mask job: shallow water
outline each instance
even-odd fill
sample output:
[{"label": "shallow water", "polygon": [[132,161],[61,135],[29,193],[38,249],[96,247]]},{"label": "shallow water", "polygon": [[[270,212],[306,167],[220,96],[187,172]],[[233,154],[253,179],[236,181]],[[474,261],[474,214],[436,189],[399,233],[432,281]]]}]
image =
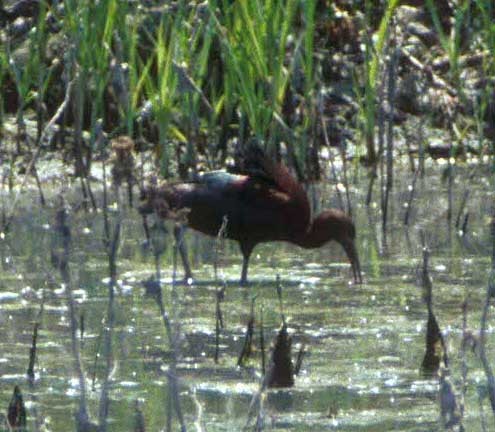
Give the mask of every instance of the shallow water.
[{"label": "shallow water", "polygon": [[[402,223],[411,175],[405,174],[396,183],[386,250],[383,242],[378,205],[368,210],[359,205],[354,208],[358,229],[358,246],[366,282],[361,286],[349,285],[351,271],[338,244],[308,252],[283,243],[256,247],[250,268],[251,286],[238,287],[241,259],[235,243],[225,242],[218,264],[218,279],[228,284],[222,307],[226,327],[220,333],[220,362],[215,365],[215,300],[217,285],[214,277],[215,241],[188,231],[186,239],[195,272],[195,284],[172,286],[172,239],[161,261],[164,302],[180,333],[178,370],[180,399],[188,430],[229,431],[241,430],[246,423],[251,400],[260,387],[259,320],[255,327],[256,352],[246,368],[236,367],[254,295],[257,320],[263,307],[263,328],[267,345],[275,336],[281,322],[275,279],[279,273],[283,288],[283,306],[293,340],[294,358],[301,343],[307,347],[301,370],[292,389],[270,390],[263,399],[263,416],[266,429],[281,431],[337,430],[342,431],[432,431],[440,429],[437,379],[425,379],[418,373],[424,355],[427,312],[418,283],[417,267],[421,261],[421,233],[425,234],[431,252],[430,269],[433,280],[434,310],[447,343],[452,379],[459,402],[461,375],[462,302],[469,294],[468,327],[477,332],[487,286],[490,261],[489,210],[495,196],[482,169],[468,184],[463,181],[467,168],[458,168],[454,190],[454,220],[464,189],[470,188],[468,233],[463,237],[447,229],[447,191],[440,178],[443,167],[434,163],[424,181],[419,181],[409,230]],[[78,405],[79,387],[72,356],[66,289],[61,285],[60,274],[49,264],[54,210],[39,208],[36,193],[32,190],[23,193],[9,232],[0,242],[3,270],[0,277],[0,408],[5,412],[15,384],[20,385],[27,405],[30,429],[35,430],[35,419],[43,419],[50,431],[74,430],[73,414]],[[126,209],[119,250],[110,398],[109,431],[133,430],[135,401],[140,399],[147,430],[156,431],[165,427],[170,393],[166,375],[172,358],[167,337],[155,300],[145,296],[142,282],[154,273],[154,259],[142,250],[143,230],[136,210]],[[81,209],[71,212],[72,247],[70,268],[79,317],[84,316],[84,335],[80,343],[88,388],[88,401],[91,414],[97,417],[105,359],[95,360],[95,352],[101,352],[102,322],[107,313],[108,261],[102,243],[102,213],[88,214]],[[464,426],[470,431],[481,430],[481,415],[493,426],[489,404],[484,392],[486,380],[476,355],[467,352],[468,371]],[[34,321],[39,319],[41,297],[45,297],[37,346],[36,379],[31,387],[26,378]],[[488,338],[489,359],[495,359],[494,308],[490,308]],[[323,208],[336,203],[333,190],[321,191]],[[75,205],[80,196],[75,185],[66,199]],[[357,179],[358,190],[366,191],[366,178]],[[363,203],[363,195],[353,190],[353,202]],[[11,202],[11,197],[3,190],[3,203]],[[480,413],[480,394],[484,413]],[[116,211],[109,216],[114,222]]]}]

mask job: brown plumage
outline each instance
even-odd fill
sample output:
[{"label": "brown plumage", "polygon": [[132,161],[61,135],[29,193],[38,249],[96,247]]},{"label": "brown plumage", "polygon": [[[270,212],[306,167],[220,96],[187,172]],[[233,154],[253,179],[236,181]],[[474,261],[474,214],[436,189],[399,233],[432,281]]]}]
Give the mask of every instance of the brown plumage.
[{"label": "brown plumage", "polygon": [[[249,258],[253,249],[258,243],[276,241],[286,241],[305,248],[317,248],[332,240],[342,245],[351,263],[355,282],[362,282],[359,260],[355,245],[355,228],[351,219],[338,209],[325,210],[312,220],[309,202],[303,187],[296,181],[283,164],[273,162],[257,151],[236,174],[223,171],[208,172],[199,176],[196,181],[187,183],[165,183],[161,185],[148,187],[142,194],[143,200],[139,210],[144,214],[155,211],[160,217],[167,218],[178,209],[190,208],[187,218],[187,226],[210,236],[216,236],[225,216],[227,220],[226,237],[238,241],[243,255],[243,264],[241,282],[246,284]],[[181,251],[186,271],[186,278],[191,277],[188,265],[185,261],[186,254]]]}]

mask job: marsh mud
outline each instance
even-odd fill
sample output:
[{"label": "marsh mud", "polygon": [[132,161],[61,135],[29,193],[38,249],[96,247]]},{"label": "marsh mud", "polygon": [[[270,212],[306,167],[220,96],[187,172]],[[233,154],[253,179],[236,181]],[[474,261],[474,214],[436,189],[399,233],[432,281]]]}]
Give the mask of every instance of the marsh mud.
[{"label": "marsh mud", "polygon": [[[462,388],[465,383],[464,425],[468,431],[480,431],[484,415],[491,423],[485,376],[474,346],[462,355],[463,325],[462,304],[467,301],[467,329],[476,337],[488,283],[491,251],[490,210],[495,194],[490,188],[488,173],[475,159],[454,166],[453,199],[454,216],[467,189],[470,193],[464,211],[470,214],[464,233],[446,218],[448,193],[443,174],[448,164],[442,161],[427,161],[424,179],[418,178],[408,228],[402,222],[413,176],[405,170],[396,177],[386,244],[381,230],[378,197],[367,208],[363,204],[368,178],[357,173],[350,191],[358,233],[358,246],[366,283],[351,285],[351,272],[343,252],[335,245],[308,252],[283,243],[258,246],[252,256],[251,285],[242,288],[237,284],[242,260],[236,244],[208,238],[188,231],[185,236],[195,276],[191,284],[173,284],[173,278],[181,279],[180,265],[175,276],[173,236],[166,237],[166,250],[160,261],[163,303],[178,334],[177,351],[178,393],[188,430],[228,431],[241,430],[247,421],[251,401],[261,384],[260,315],[263,308],[263,330],[267,352],[282,323],[276,287],[276,274],[281,278],[284,313],[292,339],[294,362],[298,347],[306,345],[301,371],[290,389],[266,390],[261,415],[267,430],[412,431],[438,430],[441,425],[438,378],[425,378],[419,373],[425,350],[425,335],[428,315],[419,281],[422,249],[425,240],[431,252],[430,269],[433,285],[433,307],[448,350],[450,379],[460,407]],[[12,215],[9,230],[0,234],[0,406],[5,412],[16,384],[22,388],[30,431],[43,426],[52,431],[72,430],[80,393],[71,347],[70,320],[67,305],[67,290],[51,260],[54,219],[61,194],[65,197],[71,234],[69,266],[79,328],[77,337],[85,373],[89,413],[96,417],[105,366],[101,353],[108,302],[109,263],[105,249],[103,212],[83,209],[78,181],[60,183],[60,172],[52,160],[38,163],[48,204],[41,208],[36,188],[29,183],[24,190],[1,188],[1,201],[7,215]],[[173,356],[156,302],[145,294],[142,282],[155,273],[154,259],[143,247],[143,223],[137,211],[125,205],[117,210],[115,190],[109,187],[109,222],[114,225],[118,213],[122,221],[117,267],[108,431],[136,430],[135,405],[139,401],[147,431],[161,430],[166,423],[172,397],[168,375]],[[255,317],[254,346],[250,360],[241,368],[237,366],[253,297]],[[329,184],[312,187],[316,207],[337,206],[335,188]],[[219,338],[218,364],[214,362],[217,288],[227,286],[221,303],[224,325]],[[34,381],[30,384],[26,377],[34,323],[39,322]],[[488,359],[495,359],[493,311],[490,307],[487,331]],[[96,163],[93,183],[97,202],[102,204],[100,172]],[[467,377],[463,385],[462,363],[467,360]]]}]

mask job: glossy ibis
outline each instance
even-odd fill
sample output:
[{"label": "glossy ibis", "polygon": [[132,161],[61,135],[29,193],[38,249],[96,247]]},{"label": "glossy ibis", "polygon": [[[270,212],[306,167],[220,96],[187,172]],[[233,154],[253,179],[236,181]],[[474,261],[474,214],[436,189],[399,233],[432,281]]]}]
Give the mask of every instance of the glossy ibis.
[{"label": "glossy ibis", "polygon": [[[283,164],[274,162],[259,153],[253,157],[255,163],[249,163],[241,170],[241,174],[222,171],[207,172],[201,175],[193,182],[175,183],[165,183],[148,187],[142,191],[141,214],[147,214],[154,211],[162,218],[171,218],[177,211],[188,207],[187,226],[210,236],[217,236],[225,216],[227,218],[226,237],[238,241],[243,257],[241,284],[246,284],[249,259],[254,248],[258,243],[276,241],[286,241],[305,248],[318,248],[332,240],[342,245],[350,261],[355,282],[362,282],[359,259],[355,244],[355,227],[350,217],[338,209],[325,210],[312,219],[310,207],[306,192]],[[192,276],[185,251],[182,247],[180,251],[187,279]]]}]

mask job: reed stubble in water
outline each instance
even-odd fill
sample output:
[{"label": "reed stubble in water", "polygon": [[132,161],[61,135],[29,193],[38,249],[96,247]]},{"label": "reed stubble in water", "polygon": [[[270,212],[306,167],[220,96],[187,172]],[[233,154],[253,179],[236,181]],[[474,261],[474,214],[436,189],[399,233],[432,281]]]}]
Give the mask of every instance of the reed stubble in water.
[{"label": "reed stubble in water", "polygon": [[422,376],[429,377],[436,376],[441,367],[448,368],[448,362],[447,353],[444,340],[434,313],[432,303],[432,291],[433,285],[429,273],[428,265],[429,257],[429,251],[427,247],[423,247],[423,260],[421,277],[421,281],[423,292],[423,297],[427,307],[428,315],[426,333],[426,348],[424,358],[421,367]]},{"label": "reed stubble in water", "polygon": [[[155,260],[155,266],[156,270],[155,279],[150,279],[144,283],[147,293],[152,295],[157,304],[163,323],[171,352],[171,360],[168,370],[166,374],[169,386],[169,394],[166,403],[166,409],[167,417],[165,427],[167,432],[172,430],[172,415],[174,410],[178,421],[180,430],[184,432],[186,428],[184,416],[181,405],[179,391],[179,379],[177,371],[177,363],[179,355],[179,347],[180,331],[179,326],[174,323],[165,308],[160,281],[161,277],[160,266],[160,257],[164,252],[166,247],[165,240],[166,229],[162,219],[158,219],[148,232]],[[174,308],[177,304],[175,300],[177,255],[178,248],[180,249],[183,238],[183,230],[176,226],[174,228],[175,239],[173,255],[172,298],[171,307]]]},{"label": "reed stubble in water", "polygon": [[71,232],[69,224],[68,213],[62,198],[60,204],[56,213],[54,226],[53,226],[51,250],[51,261],[53,266],[60,271],[61,277],[67,292],[67,303],[69,316],[71,340],[71,347],[75,371],[77,375],[79,383],[79,408],[75,415],[76,424],[78,431],[86,432],[94,430],[96,426],[90,421],[87,405],[86,393],[86,381],[81,357],[80,348],[77,338],[78,325],[76,315],[76,308],[73,293],[73,289],[69,263],[71,240]]},{"label": "reed stubble in water", "polygon": [[483,308],[480,325],[479,342],[479,354],[487,381],[487,385],[488,395],[493,415],[493,422],[495,425],[495,378],[492,367],[486,352],[486,332],[489,310],[495,296],[495,205],[492,205],[492,212],[490,225],[492,245],[492,260],[485,301]]},{"label": "reed stubble in water", "polygon": [[16,385],[14,388],[13,394],[8,407],[7,416],[8,424],[12,430],[23,432],[27,432],[27,414],[22,394],[20,388]]},{"label": "reed stubble in water", "polygon": [[427,306],[428,314],[426,338],[426,352],[421,367],[421,372],[425,378],[438,377],[439,381],[439,395],[440,411],[443,427],[447,430],[451,430],[455,427],[460,431],[464,431],[463,422],[463,414],[462,407],[460,408],[456,397],[450,374],[447,350],[445,342],[436,318],[433,311],[432,300],[432,293],[433,285],[429,273],[428,265],[429,257],[429,250],[425,245],[423,248],[423,261],[421,278],[423,293],[423,297]]}]

